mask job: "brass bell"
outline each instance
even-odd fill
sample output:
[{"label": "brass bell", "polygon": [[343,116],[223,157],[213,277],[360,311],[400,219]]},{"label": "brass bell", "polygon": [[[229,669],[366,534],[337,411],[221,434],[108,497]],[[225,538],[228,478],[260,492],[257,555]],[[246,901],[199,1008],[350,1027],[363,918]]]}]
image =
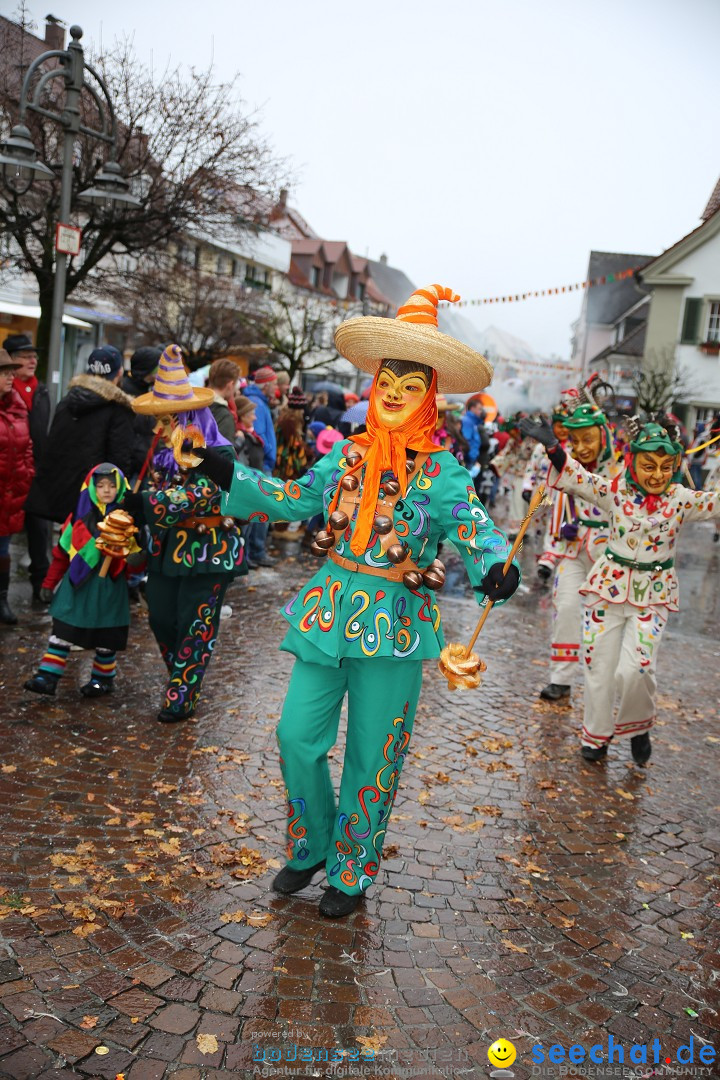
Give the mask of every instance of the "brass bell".
[{"label": "brass bell", "polygon": [[417,589],[423,584],[423,575],[418,571],[411,570],[405,572],[403,575],[403,584],[409,589]]},{"label": "brass bell", "polygon": [[343,510],[336,510],[330,515],[328,523],[329,527],[333,530],[345,530],[349,523],[349,517]]},{"label": "brass bell", "polygon": [[320,529],[316,534],[314,538],[314,543],[325,552],[335,545],[335,539],[334,534],[324,529]]},{"label": "brass bell", "polygon": [[406,471],[409,475],[414,471],[415,467],[415,459],[408,458],[405,465]]},{"label": "brass bell", "polygon": [[359,481],[356,475],[352,474],[344,475],[341,481],[341,487],[346,491],[355,491],[359,485]]},{"label": "brass bell", "polygon": [[207,525],[203,523],[199,523],[196,529],[197,533],[201,534],[206,534],[208,530]]},{"label": "brass bell", "polygon": [[386,496],[393,497],[400,493],[400,483],[394,478],[382,483],[382,486]]},{"label": "brass bell", "polygon": [[442,588],[445,583],[445,574],[440,572],[432,567],[428,567],[421,576],[426,587],[432,590],[437,590]]},{"label": "brass bell", "polygon": [[229,531],[234,527],[234,519],[230,517],[223,517],[221,524],[222,528]]},{"label": "brass bell", "polygon": [[390,562],[397,565],[403,562],[407,557],[409,549],[406,543],[396,543],[389,546],[385,553]]},{"label": "brass bell", "polygon": [[445,565],[439,558],[435,558],[427,569],[436,570],[444,575],[445,573]]},{"label": "brass bell", "polygon": [[388,534],[393,528],[393,522],[391,518],[387,516],[379,514],[376,514],[374,518],[373,526],[376,533],[383,535]]},{"label": "brass bell", "polygon": [[312,555],[318,558],[325,558],[328,554],[328,550],[321,547],[314,540],[310,545],[309,550]]},{"label": "brass bell", "polygon": [[346,461],[350,467],[354,467],[360,462],[361,458],[361,454],[356,451],[351,451],[346,454]]}]

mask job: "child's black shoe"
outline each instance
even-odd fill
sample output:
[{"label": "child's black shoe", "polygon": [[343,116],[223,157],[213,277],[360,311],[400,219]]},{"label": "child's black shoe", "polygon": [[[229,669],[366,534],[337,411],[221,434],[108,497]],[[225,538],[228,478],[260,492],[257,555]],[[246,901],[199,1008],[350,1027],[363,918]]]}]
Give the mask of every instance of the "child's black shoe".
[{"label": "child's black shoe", "polygon": [[113,680],[96,677],[91,677],[91,679],[79,689],[81,693],[84,697],[91,698],[105,696],[109,694],[113,691]]},{"label": "child's black shoe", "polygon": [[46,672],[36,672],[34,676],[26,681],[24,684],[25,689],[35,693],[54,697],[60,677]]}]

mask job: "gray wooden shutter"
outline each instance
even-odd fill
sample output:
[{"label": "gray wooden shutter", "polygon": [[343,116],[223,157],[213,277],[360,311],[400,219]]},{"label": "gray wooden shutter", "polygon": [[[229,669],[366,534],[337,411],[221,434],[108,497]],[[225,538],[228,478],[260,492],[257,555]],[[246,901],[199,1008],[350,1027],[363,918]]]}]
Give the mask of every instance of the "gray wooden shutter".
[{"label": "gray wooden shutter", "polygon": [[700,323],[703,306],[703,300],[700,298],[688,298],[685,302],[684,314],[680,342],[690,344],[696,344],[699,340]]}]

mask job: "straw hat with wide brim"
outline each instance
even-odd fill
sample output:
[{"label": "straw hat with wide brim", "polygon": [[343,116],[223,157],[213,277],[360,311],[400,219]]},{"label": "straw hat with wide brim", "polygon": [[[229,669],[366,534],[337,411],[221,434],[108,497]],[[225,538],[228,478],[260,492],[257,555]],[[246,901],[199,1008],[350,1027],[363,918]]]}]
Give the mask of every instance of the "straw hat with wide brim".
[{"label": "straw hat with wide brim", "polygon": [[196,410],[210,405],[214,398],[214,390],[207,388],[195,388],[190,383],[182,361],[182,351],[178,345],[170,345],[163,352],[160,359],[154,384],[150,392],[132,399],[132,407],[137,413],[160,416]]},{"label": "straw hat with wide brim", "polygon": [[449,289],[435,284],[416,291],[399,310],[395,319],[368,316],[350,319],[340,324],[334,336],[337,350],[354,365],[364,371],[375,373],[384,359],[396,359],[428,365],[437,371],[438,392],[463,393],[481,390],[491,382],[494,370],[487,359],[475,350],[438,330],[437,313],[439,300],[456,302],[461,298]]}]

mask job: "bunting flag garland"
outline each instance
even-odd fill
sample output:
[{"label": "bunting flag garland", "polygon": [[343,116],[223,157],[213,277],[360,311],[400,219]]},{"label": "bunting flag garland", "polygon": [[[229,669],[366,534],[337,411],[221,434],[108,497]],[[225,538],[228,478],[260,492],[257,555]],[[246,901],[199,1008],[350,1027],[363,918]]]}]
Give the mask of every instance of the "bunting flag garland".
[{"label": "bunting flag garland", "polygon": [[489,304],[499,304],[522,301],[534,298],[563,294],[578,290],[582,290],[612,284],[632,277],[639,267],[633,267],[624,270],[581,282],[563,286],[497,297],[462,300],[455,305],[456,308]]}]

